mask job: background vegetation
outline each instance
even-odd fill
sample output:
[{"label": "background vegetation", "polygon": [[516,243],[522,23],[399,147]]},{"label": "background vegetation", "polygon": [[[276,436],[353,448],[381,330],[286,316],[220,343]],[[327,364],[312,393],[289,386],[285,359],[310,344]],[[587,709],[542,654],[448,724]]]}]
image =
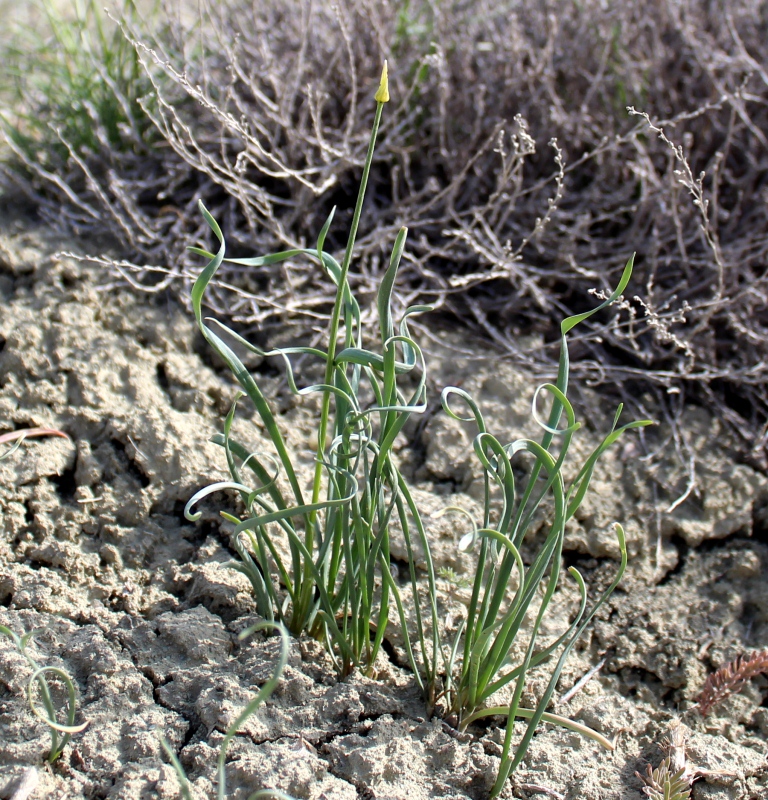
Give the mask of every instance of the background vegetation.
[{"label": "background vegetation", "polygon": [[[393,102],[381,133],[351,281],[372,302],[397,230],[407,222],[411,233],[401,269],[402,305],[429,301],[541,375],[555,374],[560,319],[589,307],[588,290],[606,291],[633,250],[638,299],[628,298],[623,314],[597,318],[572,344],[573,371],[595,383],[615,388],[636,406],[658,400],[671,419],[691,398],[715,407],[741,438],[744,457],[765,469],[768,363],[766,296],[766,183],[768,72],[764,44],[768,6],[755,0],[645,0],[631,4],[562,0],[533,5],[501,0],[449,0],[306,2],[299,0],[231,0],[199,13],[173,5],[138,9],[130,2],[112,12],[121,30],[90,0],[82,0],[76,21],[34,27],[37,45],[5,49],[16,81],[5,89],[4,121],[13,152],[2,168],[7,191],[24,190],[45,220],[77,234],[107,234],[118,243],[127,261],[104,261],[112,273],[150,292],[169,289],[187,298],[196,268],[183,252],[191,238],[213,245],[195,207],[200,197],[228,232],[231,255],[310,245],[333,205],[351,210],[367,144],[367,114],[383,58],[389,59]],[[330,314],[332,299],[318,269],[288,262],[247,270],[226,264],[208,301],[242,327],[257,326],[266,339],[289,322],[307,328]],[[341,212],[336,230],[347,229]],[[326,249],[342,248],[330,237]]]}]

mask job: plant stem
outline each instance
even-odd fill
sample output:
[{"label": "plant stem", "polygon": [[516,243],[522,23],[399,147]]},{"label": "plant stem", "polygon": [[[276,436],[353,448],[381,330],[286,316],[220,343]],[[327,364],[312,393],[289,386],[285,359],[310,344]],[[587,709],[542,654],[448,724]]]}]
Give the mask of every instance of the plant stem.
[{"label": "plant stem", "polygon": [[[587,726],[556,714],[544,711],[541,718],[544,722],[576,732],[597,742],[607,750],[611,751],[615,750],[615,744],[598,732]],[[509,706],[498,706],[483,709],[474,713],[466,719],[462,727],[462,731],[470,724],[484,717],[491,716],[509,716]],[[536,714],[535,710],[518,706],[515,716],[530,719]]]},{"label": "plant stem", "polygon": [[[335,355],[344,291],[352,256],[364,199],[384,102],[377,99],[375,115],[349,236],[341,268],[333,311],[330,323],[325,378],[325,385],[331,385],[334,379]],[[323,396],[321,414],[317,442],[317,458],[313,483],[312,504],[319,502],[322,480],[323,460],[330,410],[331,393],[326,391]],[[305,545],[308,552],[312,554],[314,545],[314,524],[317,512],[312,512],[305,535]],[[306,597],[302,598],[302,604],[311,602],[312,581],[309,566],[305,564],[305,579],[304,584]]]}]

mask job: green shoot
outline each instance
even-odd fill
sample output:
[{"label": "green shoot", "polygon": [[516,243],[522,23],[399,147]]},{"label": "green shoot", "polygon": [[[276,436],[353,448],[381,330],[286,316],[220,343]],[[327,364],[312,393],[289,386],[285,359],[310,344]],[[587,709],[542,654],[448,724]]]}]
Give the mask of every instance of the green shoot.
[{"label": "green shoot", "polygon": [[[281,638],[281,649],[273,673],[250,702],[246,706],[227,731],[220,747],[217,771],[217,800],[226,800],[226,756],[229,745],[241,727],[271,695],[280,679],[288,658],[289,650],[289,638],[286,629],[280,623],[263,622],[254,625],[239,634],[238,638],[242,640],[256,632],[269,629],[277,630]],[[188,778],[178,758],[165,738],[161,736],[161,743],[177,775],[183,800],[195,800]],[[262,789],[250,795],[248,800],[294,800],[288,795],[276,789]]]},{"label": "green shoot", "polygon": [[[0,625],[0,633],[11,640],[20,654],[25,658],[33,671],[28,683],[28,700],[32,713],[48,726],[51,737],[51,747],[47,760],[52,764],[59,758],[72,735],[82,732],[87,726],[88,722],[76,725],[76,691],[71,678],[64,670],[51,666],[40,666],[28,652],[27,646],[35,631],[20,636],[6,626]],[[64,684],[67,691],[66,720],[64,724],[58,722],[56,710],[47,678],[48,673],[57,676]],[[38,706],[35,699],[35,688],[39,692],[43,707],[42,711]]]},{"label": "green shoot", "polygon": [[[399,615],[407,658],[431,711],[442,698],[463,729],[484,715],[503,713],[508,719],[500,770],[492,795],[496,796],[527,751],[538,724],[543,721],[579,731],[610,748],[612,743],[596,732],[546,711],[569,653],[599,608],[611,594],[626,568],[627,554],[623,528],[615,526],[622,559],[613,584],[588,608],[587,586],[577,569],[568,570],[581,592],[580,608],[566,633],[542,647],[537,635],[559,583],[566,524],[583,502],[599,457],[627,430],[651,424],[648,420],[619,425],[620,406],[609,431],[566,487],[564,469],[572,438],[581,426],[567,397],[569,369],[567,335],[573,327],[620,297],[631,277],[633,258],[627,263],[616,291],[597,308],[561,322],[561,355],[556,383],[540,385],[533,397],[533,418],[544,432],[539,442],[525,438],[505,445],[489,432],[478,405],[463,389],[447,387],[441,401],[448,416],[477,426],[473,449],[484,470],[485,496],[483,519],[460,541],[461,550],[480,549],[465,623],[445,652],[438,623],[436,575],[424,524],[412,494],[393,457],[393,446],[409,417],[426,409],[426,369],[422,352],[410,334],[407,317],[429,310],[425,305],[408,308],[395,328],[391,297],[408,232],[404,227],[397,236],[377,297],[378,326],[376,348],[364,341],[360,308],[351,291],[348,277],[383,105],[388,98],[386,65],[376,99],[376,110],[352,224],[341,265],[323,248],[334,214],[327,218],[314,249],[295,249],[253,258],[227,259],[223,231],[201,203],[200,210],[220,244],[217,253],[189,248],[209,260],[192,289],[192,305],[203,337],[225,361],[255,408],[271,442],[271,452],[254,452],[232,438],[238,395],[215,442],[223,448],[231,478],[203,489],[189,501],[185,514],[194,521],[193,505],[216,490],[233,489],[240,493],[244,514],[221,513],[233,525],[232,544],[240,559],[233,566],[250,579],[261,616],[282,621],[293,635],[305,631],[325,642],[340,676],[358,667],[372,675],[392,609]],[[265,352],[222,324],[202,318],[202,302],[208,285],[223,262],[258,267],[302,256],[316,261],[336,288],[326,347],[285,347]],[[290,391],[302,398],[318,394],[320,409],[313,479],[302,478],[266,396],[230,345],[219,334],[253,353],[282,359]],[[415,620],[409,628],[399,590],[390,570],[390,539],[401,535],[407,554]],[[535,709],[520,706],[529,669],[556,657],[548,684]],[[324,371],[323,383],[298,388],[292,360],[295,355],[314,359]],[[536,513],[545,501],[553,506],[550,530],[540,544],[527,544]],[[526,487],[518,497],[512,462],[523,458],[532,462]],[[514,683],[510,705],[488,707],[494,693]],[[417,541],[426,560],[426,580],[419,580],[413,551]],[[518,717],[528,720],[521,742],[512,752],[513,730]],[[524,544],[535,549],[527,567],[521,554]],[[509,660],[522,641],[525,652],[516,664]],[[551,403],[545,420],[537,410],[546,397]],[[462,416],[452,406],[457,399],[470,410]],[[408,391],[399,384],[410,377]]]},{"label": "green shoot", "polygon": [[643,792],[651,800],[689,800],[691,793],[690,779],[685,765],[673,773],[672,759],[668,755],[655,770],[648,764],[646,774],[636,773],[634,774],[644,782]]},{"label": "green shoot", "polygon": [[[476,424],[474,450],[485,471],[485,500],[482,526],[463,537],[459,547],[466,551],[479,543],[479,553],[466,624],[459,630],[452,647],[445,688],[450,713],[457,715],[461,729],[487,713],[505,713],[508,717],[500,771],[491,796],[497,797],[509,775],[525,756],[538,723],[543,720],[573,728],[573,724],[545,712],[570,651],[595,614],[616,587],[627,566],[627,554],[623,528],[615,526],[622,559],[614,581],[587,612],[587,588],[577,569],[568,569],[581,594],[581,607],[566,633],[544,647],[537,644],[538,631],[559,582],[565,527],[584,499],[598,459],[625,431],[652,424],[648,419],[619,426],[620,406],[609,432],[578,471],[576,477],[567,488],[562,474],[572,437],[581,427],[567,398],[569,362],[566,334],[576,325],[621,296],[631,276],[633,258],[629,259],[616,291],[594,310],[566,319],[561,326],[561,357],[556,384],[543,384],[534,393],[532,416],[544,432],[540,443],[524,438],[503,446],[488,430],[478,405],[464,390],[449,386],[442,394],[443,409],[455,419]],[[536,512],[547,496],[551,498],[553,519],[547,535],[532,556],[530,567],[525,567],[520,552]],[[520,707],[528,670],[553,656],[560,649],[560,654],[535,710]],[[511,461],[517,457],[533,460],[526,487],[518,499]],[[486,709],[486,704],[493,694],[514,681],[514,690],[509,707]],[[516,717],[528,718],[528,725],[514,753],[511,746]],[[521,663],[510,664],[510,653],[524,635],[528,640]],[[551,407],[546,422],[538,415],[538,402],[543,393],[551,396]],[[470,415],[459,415],[450,403],[456,397],[468,407]],[[493,518],[494,498],[499,494],[500,512]],[[586,734],[599,742],[603,738],[592,730]],[[556,439],[560,442],[559,452],[551,452]],[[532,627],[527,631],[525,622],[532,618]],[[511,601],[508,596],[511,587],[515,590]],[[545,587],[539,600],[539,588]],[[459,674],[453,675],[455,663]]]}]

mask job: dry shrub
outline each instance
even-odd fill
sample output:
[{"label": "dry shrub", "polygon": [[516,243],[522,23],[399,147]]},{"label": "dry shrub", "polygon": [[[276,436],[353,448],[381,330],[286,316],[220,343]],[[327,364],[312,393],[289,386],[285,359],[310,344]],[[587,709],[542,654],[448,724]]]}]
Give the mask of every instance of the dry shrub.
[{"label": "dry shrub", "polygon": [[[159,265],[169,272],[112,267],[150,291],[172,285],[186,293],[195,265],[182,254],[189,239],[206,235],[192,205],[201,196],[225,229],[234,249],[249,253],[312,242],[332,205],[340,206],[334,229],[344,232],[364,154],[372,99],[383,58],[389,59],[393,101],[373,169],[355,270],[358,291],[373,290],[398,227],[407,223],[411,232],[402,277],[410,295],[434,303],[539,372],[552,372],[555,348],[526,346],[520,335],[533,332],[556,344],[556,322],[594,302],[587,294],[614,285],[629,253],[636,251],[638,299],[628,299],[623,316],[603,317],[573,348],[574,370],[597,383],[615,383],[628,396],[693,397],[714,406],[740,435],[749,458],[765,467],[768,366],[765,270],[768,65],[762,39],[768,8],[754,1],[648,0],[632,4],[562,0],[539,4],[492,0],[448,0],[308,2],[301,0],[228,0],[196,18],[173,11],[153,33],[131,14],[122,23],[152,86],[139,103],[152,127],[136,127],[135,143],[122,154],[107,145],[72,154],[58,170],[41,170],[27,154],[27,167],[6,166],[6,175],[29,189],[45,217],[80,232],[111,232],[135,262]],[[239,293],[235,319],[264,329],[328,314],[331,296],[316,271],[290,263],[242,273],[231,267],[222,280]],[[650,116],[629,114],[628,105]]]}]

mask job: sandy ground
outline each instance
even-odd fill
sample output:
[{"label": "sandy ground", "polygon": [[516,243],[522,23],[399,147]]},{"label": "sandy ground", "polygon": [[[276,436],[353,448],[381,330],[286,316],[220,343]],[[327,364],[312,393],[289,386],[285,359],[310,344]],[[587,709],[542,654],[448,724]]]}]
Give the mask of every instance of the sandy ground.
[{"label": "sandy ground", "polygon": [[[164,298],[136,297],[84,265],[51,257],[59,249],[83,248],[7,214],[0,230],[0,432],[31,426],[60,427],[72,438],[31,440],[0,466],[0,622],[18,632],[37,630],[31,650],[39,662],[63,667],[75,678],[80,720],[89,722],[52,769],[43,761],[50,743],[47,728],[30,714],[25,692],[31,669],[5,640],[0,641],[0,798],[12,798],[24,771],[33,766],[38,786],[28,798],[178,798],[178,783],[158,740],[162,733],[178,753],[200,798],[213,797],[217,748],[227,727],[270,672],[279,643],[260,634],[240,644],[236,634],[256,619],[248,581],[225,564],[232,556],[219,508],[236,508],[230,496],[211,498],[196,525],[183,519],[183,505],[197,489],[225,475],[222,451],[206,440],[220,429],[236,387],[199,338],[188,313]],[[669,725],[681,720],[689,734],[688,753],[691,767],[718,773],[694,784],[692,797],[737,800],[768,797],[768,681],[759,677],[703,720],[691,706],[709,672],[740,653],[768,646],[768,484],[763,476],[734,461],[729,440],[704,408],[689,408],[683,418],[688,445],[698,458],[696,490],[672,512],[666,511],[687,485],[666,426],[624,440],[599,467],[589,499],[568,531],[565,559],[580,568],[595,592],[609,583],[616,569],[615,520],[626,526],[631,561],[626,577],[571,656],[553,700],[553,710],[618,739],[613,753],[566,730],[542,726],[504,797],[641,800],[641,784],[634,772],[658,764]],[[400,661],[394,626],[390,661],[383,657],[377,681],[356,675],[339,682],[317,641],[293,640],[288,665],[273,698],[249,721],[229,751],[230,796],[239,800],[267,785],[310,800],[486,798],[495,776],[503,733],[500,719],[460,736],[439,718],[428,718],[412,676]],[[426,341],[434,400],[443,384],[459,382],[477,395],[491,424],[512,439],[528,432],[532,382],[501,360],[484,360],[482,350],[451,351],[447,334],[443,346]],[[419,503],[426,512],[477,502],[480,475],[468,456],[470,433],[436,412],[400,454],[418,482]],[[296,452],[307,450],[313,431],[313,411],[297,405],[276,372],[254,363],[266,392],[276,400]],[[467,577],[473,557],[458,553],[459,525],[445,517],[429,520],[437,563]],[[564,584],[544,636],[557,635],[574,611],[575,589]],[[443,609],[447,616],[460,614],[467,590],[442,579]],[[245,407],[236,422],[239,438],[259,445],[264,436]],[[584,434],[583,453],[598,440],[614,411],[606,408],[604,420]],[[565,703],[559,698],[603,659],[602,669]],[[545,686],[545,673],[532,673],[528,693],[533,696]]]}]

